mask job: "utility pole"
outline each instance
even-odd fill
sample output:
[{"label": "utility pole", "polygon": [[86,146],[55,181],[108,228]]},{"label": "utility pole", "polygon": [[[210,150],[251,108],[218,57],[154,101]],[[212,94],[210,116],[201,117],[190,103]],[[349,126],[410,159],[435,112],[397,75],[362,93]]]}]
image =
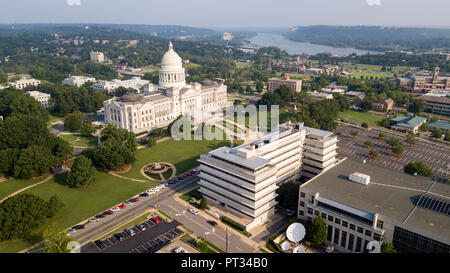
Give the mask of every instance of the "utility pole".
[{"label": "utility pole", "polygon": [[224,252],[228,253],[228,228],[226,228],[226,251]]}]

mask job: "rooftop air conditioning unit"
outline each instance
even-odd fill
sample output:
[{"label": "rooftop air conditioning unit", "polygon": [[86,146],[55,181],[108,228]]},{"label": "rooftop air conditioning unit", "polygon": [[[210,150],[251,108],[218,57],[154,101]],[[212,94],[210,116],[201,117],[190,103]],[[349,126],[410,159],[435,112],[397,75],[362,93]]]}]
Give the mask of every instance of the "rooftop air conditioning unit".
[{"label": "rooftop air conditioning unit", "polygon": [[368,185],[370,182],[370,176],[365,174],[357,173],[357,172],[349,175],[349,179],[350,181],[365,185]]}]

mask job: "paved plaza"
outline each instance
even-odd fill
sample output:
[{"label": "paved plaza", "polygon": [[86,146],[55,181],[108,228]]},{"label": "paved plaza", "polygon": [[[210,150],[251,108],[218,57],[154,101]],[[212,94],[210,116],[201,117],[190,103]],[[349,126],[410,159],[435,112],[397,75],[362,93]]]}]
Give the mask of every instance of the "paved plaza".
[{"label": "paved plaza", "polygon": [[[403,142],[404,152],[401,157],[396,158],[391,150],[389,145],[383,139],[379,139],[378,136],[381,131],[375,129],[369,130],[358,129],[351,126],[338,126],[336,133],[339,140],[338,147],[338,153],[341,157],[345,156],[363,160],[367,160],[382,167],[388,168],[403,172],[403,167],[410,162],[414,162],[421,161],[433,170],[435,177],[433,178],[441,182],[446,182],[450,177],[449,169],[450,167],[450,148],[448,148],[419,141],[413,148],[404,142],[405,137],[390,133],[386,133],[386,138],[393,137],[399,139]],[[379,152],[379,156],[374,160],[368,160],[368,153],[369,149],[364,146],[365,141],[370,141],[374,144],[373,148]],[[352,139],[349,133],[352,129],[358,131],[358,136]]]}]

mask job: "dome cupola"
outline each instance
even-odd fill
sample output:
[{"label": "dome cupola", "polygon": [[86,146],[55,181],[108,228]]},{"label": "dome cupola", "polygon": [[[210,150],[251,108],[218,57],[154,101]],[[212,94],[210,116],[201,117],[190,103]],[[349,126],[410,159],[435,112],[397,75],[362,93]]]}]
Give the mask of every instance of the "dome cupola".
[{"label": "dome cupola", "polygon": [[173,50],[173,46],[172,42],[169,42],[169,49],[163,56],[161,62],[161,67],[159,75],[159,85],[163,87],[181,87],[186,85],[185,78],[185,70],[182,66],[182,60],[180,56]]}]

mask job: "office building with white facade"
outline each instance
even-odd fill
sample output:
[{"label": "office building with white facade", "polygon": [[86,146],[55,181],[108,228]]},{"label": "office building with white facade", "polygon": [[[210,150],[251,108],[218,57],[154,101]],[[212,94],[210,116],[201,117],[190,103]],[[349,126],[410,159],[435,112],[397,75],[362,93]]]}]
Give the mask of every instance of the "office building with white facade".
[{"label": "office building with white facade", "polygon": [[156,128],[167,126],[179,116],[182,115],[193,117],[197,120],[220,111],[227,106],[227,87],[223,83],[218,81],[204,80],[199,83],[193,83],[187,84],[185,80],[185,70],[182,66],[182,59],[173,49],[172,43],[169,43],[169,49],[164,55],[161,62],[161,67],[159,75],[159,84],[154,84],[148,83],[144,88],[143,94],[134,94],[128,93],[119,98],[116,97],[104,102],[105,116],[105,123],[116,125],[120,128],[128,129],[136,133],[141,133],[150,131]]},{"label": "office building with white facade", "polygon": [[333,166],[336,162],[337,148],[337,144],[338,140],[336,135],[331,132],[313,128],[309,127],[305,127],[307,131],[305,140],[303,157],[302,174],[305,178],[311,178],[315,176],[325,170]]},{"label": "office building with white facade", "polygon": [[327,227],[327,243],[334,246],[339,252],[365,252],[367,245],[370,241],[385,242],[392,242],[398,253],[450,253],[450,185],[439,183],[423,177],[415,176],[369,164],[353,159],[345,158],[331,168],[311,179],[299,187],[298,217],[304,220],[311,221],[316,217],[322,217]]},{"label": "office building with white facade", "polygon": [[90,60],[96,62],[101,63],[105,62],[105,58],[104,53],[95,51],[91,51],[90,54]]},{"label": "office building with white facade", "polygon": [[199,160],[200,166],[200,192],[209,200],[209,204],[214,204],[222,210],[230,212],[238,217],[235,221],[239,222],[248,229],[264,223],[268,217],[274,214],[278,184],[290,180],[298,179],[302,159],[303,145],[306,131],[302,123],[294,124],[285,123],[279,126],[277,130],[267,134],[261,138],[234,148],[222,147],[201,156]]},{"label": "office building with white facade", "polygon": [[29,86],[38,86],[41,82],[42,81],[33,78],[29,78],[27,79],[21,79],[14,82],[12,82],[8,83],[9,86],[18,89],[22,89]]},{"label": "office building with white facade", "polygon": [[80,87],[85,84],[89,82],[95,83],[96,81],[96,79],[92,77],[80,76],[72,76],[68,78],[67,78],[62,81],[62,85],[69,85],[73,86]]},{"label": "office building with white facade", "polygon": [[114,92],[117,88],[121,87],[126,88],[130,88],[135,89],[137,93],[141,93],[144,88],[149,85],[149,81],[147,80],[143,80],[139,77],[133,77],[132,79],[126,80],[115,79],[111,81],[101,80],[98,81],[98,82],[91,86],[94,89],[98,91],[105,91],[108,93]]},{"label": "office building with white facade", "polygon": [[50,103],[51,95],[46,93],[44,93],[37,91],[30,91],[26,93],[28,94],[43,105],[46,108],[50,108],[51,104]]}]

